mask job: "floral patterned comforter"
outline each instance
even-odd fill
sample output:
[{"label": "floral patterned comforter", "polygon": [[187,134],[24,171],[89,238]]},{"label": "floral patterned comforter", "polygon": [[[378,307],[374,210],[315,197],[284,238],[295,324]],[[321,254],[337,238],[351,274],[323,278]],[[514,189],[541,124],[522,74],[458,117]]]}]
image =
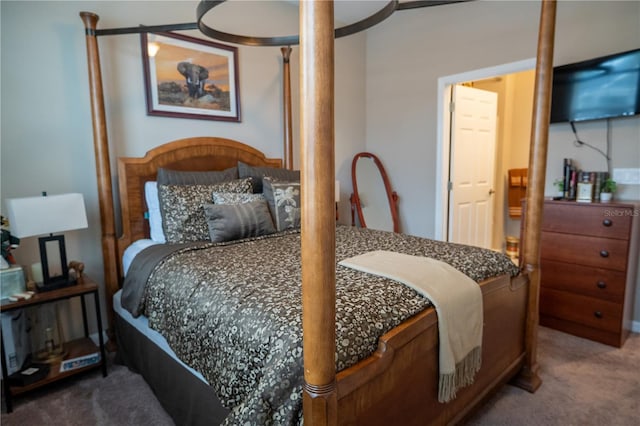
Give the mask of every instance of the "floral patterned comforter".
[{"label": "floral patterned comforter", "polygon": [[[139,293],[141,297],[127,302],[149,318],[149,326],[161,333],[175,352],[184,362],[203,374],[213,388],[223,405],[231,410],[225,425],[299,424],[302,418],[302,386],[303,380],[301,306],[300,233],[290,231],[233,243],[181,245],[170,255],[160,255],[148,279],[136,280],[127,277],[124,286],[147,282]],[[376,351],[378,338],[397,325],[429,306],[430,302],[410,288],[390,280],[337,265],[336,274],[336,367],[339,372]],[[435,241],[407,235],[343,226],[336,229],[336,261],[374,250],[387,250],[430,257],[449,263],[478,282],[502,274],[517,275],[518,269],[507,257],[489,250]]]}]

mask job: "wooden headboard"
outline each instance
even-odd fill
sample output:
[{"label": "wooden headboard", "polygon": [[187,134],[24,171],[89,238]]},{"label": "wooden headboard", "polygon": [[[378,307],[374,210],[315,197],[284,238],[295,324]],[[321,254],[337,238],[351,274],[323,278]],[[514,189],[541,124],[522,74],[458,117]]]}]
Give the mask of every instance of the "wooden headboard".
[{"label": "wooden headboard", "polygon": [[147,210],[144,194],[144,186],[146,181],[155,181],[158,168],[165,168],[175,170],[205,171],[222,170],[236,166],[238,161],[254,166],[282,167],[282,159],[269,159],[261,152],[243,143],[229,139],[214,137],[197,137],[177,140],[159,146],[147,152],[143,158],[127,157],[118,157],[118,173],[122,221],[122,233],[117,242],[118,262],[120,263],[125,249],[134,241],[144,238],[149,238],[149,226],[144,214]]}]

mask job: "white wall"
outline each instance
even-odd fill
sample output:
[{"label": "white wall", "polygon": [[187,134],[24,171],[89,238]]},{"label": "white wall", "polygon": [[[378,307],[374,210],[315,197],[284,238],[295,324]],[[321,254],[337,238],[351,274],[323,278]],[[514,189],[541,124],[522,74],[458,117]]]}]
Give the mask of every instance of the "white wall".
[{"label": "white wall", "polygon": [[[197,1],[151,1],[103,2],[83,1],[39,2],[2,0],[1,5],[1,121],[1,199],[39,195],[44,189],[50,193],[80,192],[84,194],[89,223],[89,229],[65,233],[68,258],[83,261],[89,274],[101,284],[103,280],[100,224],[90,110],[84,28],[78,12],[90,11],[99,15],[98,29],[194,22]],[[114,165],[118,156],[140,156],[157,145],[174,139],[192,136],[219,136],[240,140],[262,151],[269,157],[282,157],[283,138],[281,53],[279,48],[239,47],[240,90],[242,123],[157,117],[147,116],[139,35],[99,36],[111,156]],[[341,217],[346,221],[349,216],[348,195],[351,191],[350,164],[353,155],[364,149],[365,133],[364,83],[365,67],[365,34],[360,34],[336,41],[336,171],[342,187]],[[16,252],[18,263],[29,264],[39,261],[36,238],[25,238]],[[262,13],[262,19],[271,23],[288,18],[294,8],[272,9],[270,17]],[[297,97],[299,51],[295,46],[292,56],[292,93]],[[298,102],[294,102],[294,134],[297,134]],[[231,15],[238,23],[245,18],[241,15]],[[199,36],[199,32],[191,31],[184,34]]]}]

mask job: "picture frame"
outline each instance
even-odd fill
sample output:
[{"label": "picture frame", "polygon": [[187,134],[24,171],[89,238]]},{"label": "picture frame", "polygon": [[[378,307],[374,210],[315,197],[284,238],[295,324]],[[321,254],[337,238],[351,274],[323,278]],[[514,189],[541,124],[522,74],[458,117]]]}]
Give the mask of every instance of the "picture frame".
[{"label": "picture frame", "polygon": [[594,185],[589,182],[579,182],[577,186],[577,191],[576,202],[585,202],[590,203],[593,201],[594,189]]},{"label": "picture frame", "polygon": [[213,42],[173,33],[141,33],[141,45],[146,93],[147,114],[157,116],[237,122],[241,121],[240,108],[238,56],[236,47]]}]

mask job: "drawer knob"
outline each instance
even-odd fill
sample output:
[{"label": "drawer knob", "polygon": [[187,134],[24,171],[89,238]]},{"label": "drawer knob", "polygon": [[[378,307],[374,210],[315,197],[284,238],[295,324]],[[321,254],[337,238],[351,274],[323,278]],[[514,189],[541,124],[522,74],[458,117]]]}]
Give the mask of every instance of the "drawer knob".
[{"label": "drawer knob", "polygon": [[607,250],[603,250],[600,252],[600,256],[604,258],[610,257],[609,256],[609,252]]},{"label": "drawer knob", "polygon": [[603,281],[598,281],[597,283],[597,287],[601,289],[605,289],[607,286],[607,284]]},{"label": "drawer knob", "polygon": [[607,227],[610,227],[613,223],[611,219],[604,219],[603,221],[603,225]]},{"label": "drawer knob", "polygon": [[601,317],[602,319],[603,315],[601,311],[595,311],[594,314],[595,317],[600,319]]}]

